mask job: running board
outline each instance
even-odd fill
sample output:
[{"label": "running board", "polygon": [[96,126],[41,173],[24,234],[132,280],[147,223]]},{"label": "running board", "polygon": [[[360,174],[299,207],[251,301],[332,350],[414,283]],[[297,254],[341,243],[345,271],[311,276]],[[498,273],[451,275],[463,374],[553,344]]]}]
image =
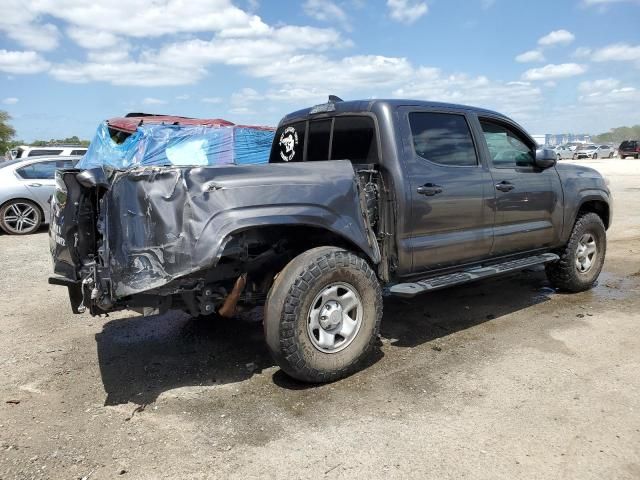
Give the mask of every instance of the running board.
[{"label": "running board", "polygon": [[419,294],[473,281],[505,273],[516,271],[533,266],[559,260],[558,255],[551,253],[542,254],[505,262],[488,266],[475,267],[467,270],[448,274],[408,283],[402,283],[396,284],[389,288],[389,294],[402,297],[412,297]]}]

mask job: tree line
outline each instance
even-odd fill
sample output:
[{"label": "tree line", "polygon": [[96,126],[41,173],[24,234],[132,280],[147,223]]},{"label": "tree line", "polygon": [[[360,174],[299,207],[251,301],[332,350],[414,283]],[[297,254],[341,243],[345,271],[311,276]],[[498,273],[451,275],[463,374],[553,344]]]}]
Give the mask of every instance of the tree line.
[{"label": "tree line", "polygon": [[640,140],[640,125],[635,125],[631,127],[620,127],[612,129],[608,132],[597,135],[593,137],[593,141],[599,143],[612,143],[617,144],[627,140]]},{"label": "tree line", "polygon": [[11,116],[5,111],[0,110],[0,160],[6,151],[14,148],[19,145],[44,146],[51,144],[66,144],[82,146],[88,146],[90,142],[87,140],[80,139],[76,136],[74,136],[62,139],[38,140],[26,144],[24,141],[15,139],[16,131],[10,124]]}]

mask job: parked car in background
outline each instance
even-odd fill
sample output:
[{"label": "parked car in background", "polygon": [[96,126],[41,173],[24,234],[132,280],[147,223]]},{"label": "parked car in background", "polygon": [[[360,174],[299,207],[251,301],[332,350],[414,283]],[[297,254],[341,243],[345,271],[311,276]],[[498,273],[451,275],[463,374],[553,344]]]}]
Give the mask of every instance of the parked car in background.
[{"label": "parked car in background", "polygon": [[557,160],[572,159],[574,153],[569,146],[563,145],[559,145],[554,148],[554,150],[556,154]]},{"label": "parked car in background", "polygon": [[622,142],[619,147],[618,152],[620,158],[624,158],[627,156],[631,156],[636,159],[640,158],[640,140],[628,140]]},{"label": "parked car in background", "polygon": [[589,144],[584,146],[577,149],[574,154],[574,159],[589,158],[595,159],[600,158],[612,158],[614,155],[614,150],[610,147],[606,145],[601,145]]},{"label": "parked car in background", "polygon": [[28,234],[37,230],[41,225],[49,223],[50,211],[49,200],[54,191],[56,169],[73,168],[81,156],[70,157],[49,156],[26,159],[15,159],[0,163],[0,227],[4,232],[14,235]]},{"label": "parked car in background", "polygon": [[85,154],[88,148],[78,145],[54,145],[39,147],[27,146],[23,145],[10,150],[11,158],[16,159],[41,156],[81,156]]}]

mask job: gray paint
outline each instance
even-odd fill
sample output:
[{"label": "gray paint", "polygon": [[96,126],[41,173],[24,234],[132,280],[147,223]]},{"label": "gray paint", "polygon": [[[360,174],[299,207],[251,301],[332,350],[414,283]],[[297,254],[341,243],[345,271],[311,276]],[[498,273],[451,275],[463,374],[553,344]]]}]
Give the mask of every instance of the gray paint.
[{"label": "gray paint", "polygon": [[[336,103],[332,112],[312,113],[308,108],[285,116],[279,125],[349,114],[371,114],[376,121],[379,158],[377,164],[386,188],[382,214],[385,231],[381,234],[384,258],[364,221],[354,169],[349,161],[330,161],[208,168],[154,168],[115,173],[111,187],[102,200],[106,244],[100,255],[113,283],[112,294],[116,298],[148,291],[195,272],[214,267],[229,237],[242,230],[277,225],[309,225],[334,232],[355,246],[374,264],[389,259],[379,271],[390,271],[390,283],[506,256],[556,248],[567,241],[580,206],[591,199],[611,203],[610,193],[601,176],[592,169],[563,164],[546,168],[494,168],[478,118],[486,118],[506,124],[534,143],[533,139],[515,122],[496,112],[458,105],[404,100],[374,100]],[[475,167],[445,167],[415,157],[407,119],[408,112],[417,110],[462,114],[468,120],[480,163]],[[90,264],[68,248],[51,243],[57,272],[76,281],[91,272]],[[77,219],[90,223],[87,217],[78,217],[69,203],[62,217],[74,218],[58,229],[69,244],[73,243]],[[442,195],[424,197],[416,191],[427,182],[442,186]],[[497,191],[496,185],[504,179],[516,187],[510,192]],[[80,248],[90,252],[90,242],[81,241]]]},{"label": "gray paint", "polygon": [[156,168],[117,173],[103,201],[108,222],[107,249],[110,253],[109,263],[115,298],[119,298],[162,286],[177,278],[215,266],[225,244],[231,235],[248,228],[281,225],[307,225],[329,230],[343,237],[364,252],[374,264],[380,261],[377,245],[370,245],[360,206],[354,169],[349,161],[324,162],[209,168]]}]

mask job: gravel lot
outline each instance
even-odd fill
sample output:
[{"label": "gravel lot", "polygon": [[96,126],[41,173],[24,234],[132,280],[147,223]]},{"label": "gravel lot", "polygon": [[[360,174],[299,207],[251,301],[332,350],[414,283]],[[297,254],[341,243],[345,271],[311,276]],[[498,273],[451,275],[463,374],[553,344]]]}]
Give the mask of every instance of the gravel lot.
[{"label": "gravel lot", "polygon": [[381,353],[367,370],[334,384],[310,388],[286,378],[267,355],[260,324],[238,321],[209,325],[179,313],[147,318],[126,312],[103,318],[71,315],[65,289],[45,283],[50,270],[46,230],[26,238],[0,236],[0,479],[29,478],[143,478],[505,478],[639,479],[640,467],[640,160],[582,161],[609,176],[616,200],[605,269],[595,290],[577,295],[558,294],[548,287],[543,273],[538,269],[423,296],[415,301],[386,300]]}]

